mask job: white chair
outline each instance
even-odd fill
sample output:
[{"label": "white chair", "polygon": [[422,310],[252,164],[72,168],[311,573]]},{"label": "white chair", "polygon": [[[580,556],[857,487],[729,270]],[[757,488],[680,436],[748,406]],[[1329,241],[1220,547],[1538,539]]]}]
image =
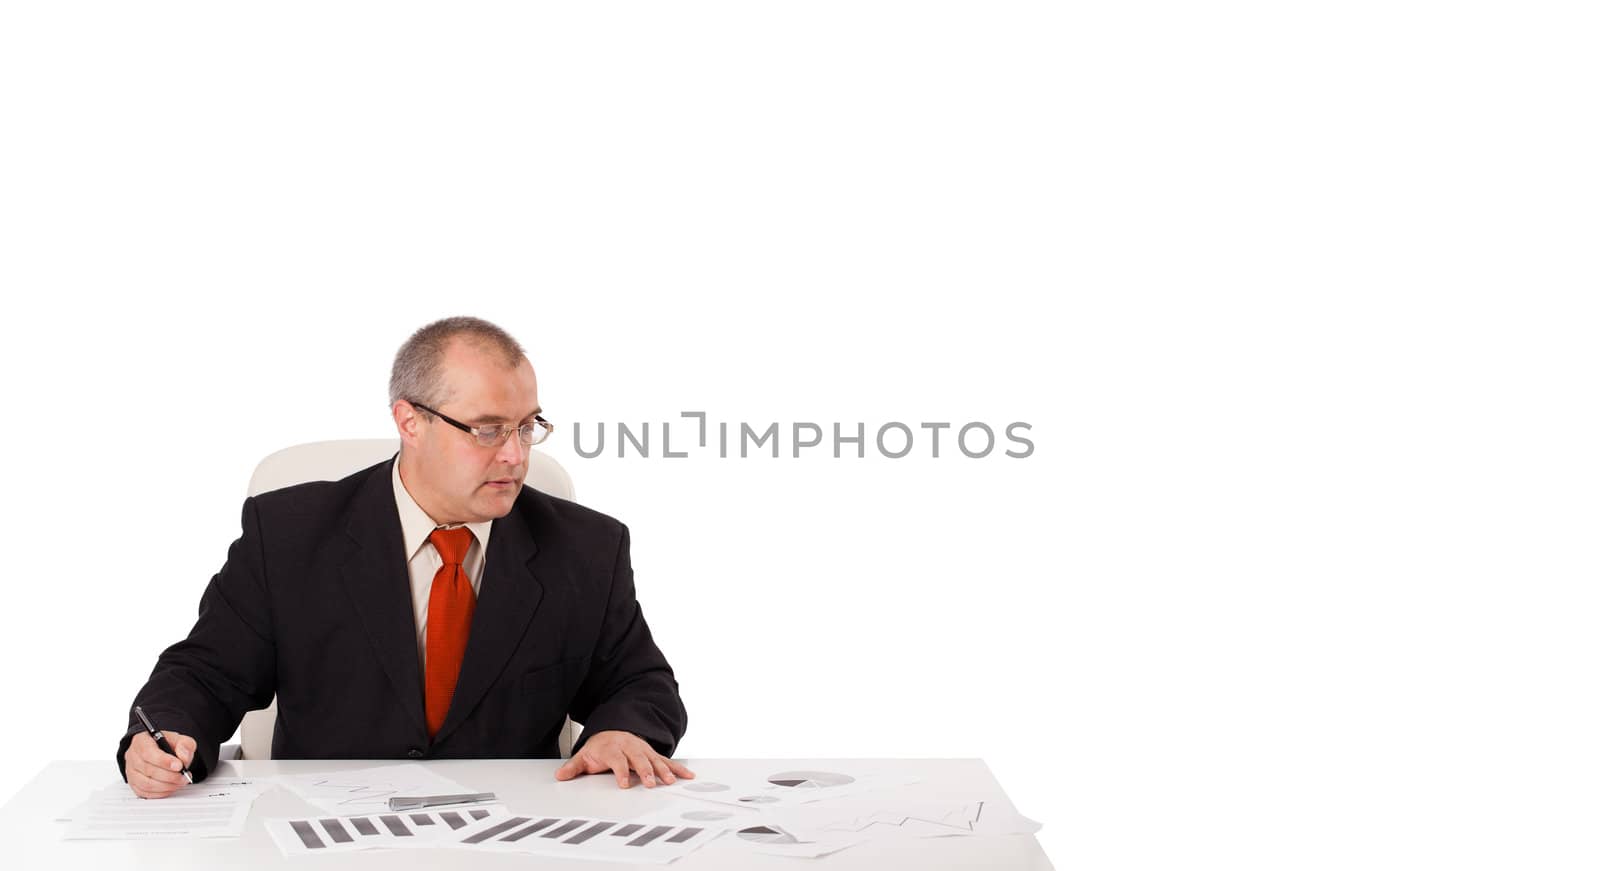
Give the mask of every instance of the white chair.
[{"label": "white chair", "polygon": [[[259,463],[249,483],[248,495],[253,496],[268,491],[311,481],[339,480],[352,473],[387,459],[400,449],[399,439],[366,439],[325,441],[298,445],[270,454]],[[240,745],[224,745],[220,755],[224,759],[269,759],[276,716],[276,699],[268,708],[246,713],[240,728]],[[568,500],[573,500],[574,489],[570,476],[556,460],[538,451],[531,451],[525,484],[537,490]],[[570,758],[573,747],[581,733],[581,726],[567,718],[558,741],[561,758]]]}]

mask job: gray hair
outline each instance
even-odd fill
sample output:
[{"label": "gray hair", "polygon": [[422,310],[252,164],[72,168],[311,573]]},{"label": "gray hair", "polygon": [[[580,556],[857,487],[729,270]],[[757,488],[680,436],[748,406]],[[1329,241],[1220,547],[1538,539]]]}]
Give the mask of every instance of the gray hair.
[{"label": "gray hair", "polygon": [[500,355],[508,368],[516,368],[525,354],[523,347],[503,329],[489,322],[475,317],[461,316],[438,320],[419,329],[401,346],[394,359],[389,388],[390,406],[402,399],[436,407],[445,404],[448,398],[441,371],[441,362],[451,342],[458,339],[469,342],[479,350]]}]

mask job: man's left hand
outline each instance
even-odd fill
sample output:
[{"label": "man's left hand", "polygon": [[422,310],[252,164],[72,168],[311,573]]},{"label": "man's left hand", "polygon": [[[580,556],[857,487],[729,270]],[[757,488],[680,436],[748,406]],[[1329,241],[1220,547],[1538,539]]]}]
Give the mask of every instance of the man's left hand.
[{"label": "man's left hand", "polygon": [[686,767],[657,753],[646,741],[629,732],[617,730],[596,732],[572,758],[556,771],[557,781],[566,781],[583,774],[593,774],[611,771],[615,773],[619,788],[625,789],[631,787],[631,773],[637,771],[645,787],[654,787],[658,781],[667,784],[675,783],[678,777],[693,779],[695,774]]}]

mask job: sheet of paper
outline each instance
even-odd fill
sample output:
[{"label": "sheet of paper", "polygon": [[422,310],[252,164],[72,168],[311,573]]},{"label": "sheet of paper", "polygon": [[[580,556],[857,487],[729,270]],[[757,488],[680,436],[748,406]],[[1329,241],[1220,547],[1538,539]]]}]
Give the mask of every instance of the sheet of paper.
[{"label": "sheet of paper", "polygon": [[655,790],[677,796],[758,809],[792,806],[858,795],[872,790],[916,783],[917,778],[862,771],[775,770],[764,777],[745,777],[722,780],[700,777],[693,779],[680,779],[672,784],[657,784]]},{"label": "sheet of paper", "polygon": [[[754,852],[815,859],[873,839],[971,836],[1038,832],[1040,824],[986,801],[946,802],[893,801],[881,803],[863,799],[846,799],[840,802],[813,803],[801,806],[766,810],[754,815],[736,814],[721,823],[739,825],[727,836],[735,846]],[[704,815],[688,811],[696,819]]]},{"label": "sheet of paper", "polygon": [[289,856],[323,854],[380,848],[450,848],[470,852],[506,852],[545,856],[660,864],[670,862],[699,848],[720,834],[720,830],[696,825],[658,824],[508,812],[502,807],[301,819],[265,820],[266,828],[283,853]]},{"label": "sheet of paper", "polygon": [[747,851],[800,858],[817,858],[831,854],[868,840],[867,836],[833,833],[810,839],[804,838],[775,825],[746,826],[729,836],[732,844]]},{"label": "sheet of paper", "polygon": [[284,776],[278,777],[277,782],[328,815],[345,816],[389,813],[388,802],[390,797],[459,794],[474,792],[468,787],[437,774],[421,764],[406,763],[362,769]]},{"label": "sheet of paper", "polygon": [[242,833],[252,802],[271,784],[267,781],[210,779],[197,784],[183,786],[173,795],[160,799],[145,799],[137,797],[126,784],[117,784],[98,791],[83,805],[73,811],[74,816],[63,837],[67,839],[141,839],[235,837]]},{"label": "sheet of paper", "polygon": [[869,835],[859,832],[829,832],[801,835],[777,825],[779,811],[762,811],[725,805],[716,805],[679,798],[648,814],[634,817],[629,821],[649,825],[694,825],[723,830],[723,840],[734,842],[729,848],[799,858],[816,858],[833,853],[869,839]]},{"label": "sheet of paper", "polygon": [[1038,832],[1040,825],[995,802],[980,800],[968,802],[931,801],[893,797],[860,797],[766,809],[711,804],[679,798],[631,821],[649,824],[701,825],[726,831],[726,838],[746,850],[795,857],[818,857],[871,839],[994,835]]},{"label": "sheet of paper", "polygon": [[271,819],[263,821],[267,830],[284,855],[308,855],[380,848],[432,847],[449,846],[463,832],[486,820],[510,817],[503,805],[492,805],[340,817],[330,816],[307,819]]},{"label": "sheet of paper", "polygon": [[847,799],[843,801],[776,810],[763,814],[764,822],[777,826],[803,840],[824,838],[833,834],[861,834],[870,837],[935,837],[1033,833],[1040,831],[1041,825],[991,801],[953,802],[898,800]]},{"label": "sheet of paper", "polygon": [[463,832],[453,846],[483,852],[507,852],[556,857],[656,864],[665,864],[697,850],[718,836],[722,830],[699,825],[649,824],[636,821],[586,817],[575,818],[554,814],[519,813],[509,818],[485,820],[470,831]]}]

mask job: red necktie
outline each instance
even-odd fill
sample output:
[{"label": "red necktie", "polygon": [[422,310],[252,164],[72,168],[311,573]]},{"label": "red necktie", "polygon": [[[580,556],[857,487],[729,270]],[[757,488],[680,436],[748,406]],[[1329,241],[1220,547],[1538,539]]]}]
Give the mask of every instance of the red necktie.
[{"label": "red necktie", "polygon": [[473,538],[470,528],[459,527],[452,529],[435,529],[428,537],[444,562],[434,576],[430,592],[426,630],[425,711],[430,738],[436,735],[443,723],[450,706],[470,632],[476,597],[462,564]]}]

